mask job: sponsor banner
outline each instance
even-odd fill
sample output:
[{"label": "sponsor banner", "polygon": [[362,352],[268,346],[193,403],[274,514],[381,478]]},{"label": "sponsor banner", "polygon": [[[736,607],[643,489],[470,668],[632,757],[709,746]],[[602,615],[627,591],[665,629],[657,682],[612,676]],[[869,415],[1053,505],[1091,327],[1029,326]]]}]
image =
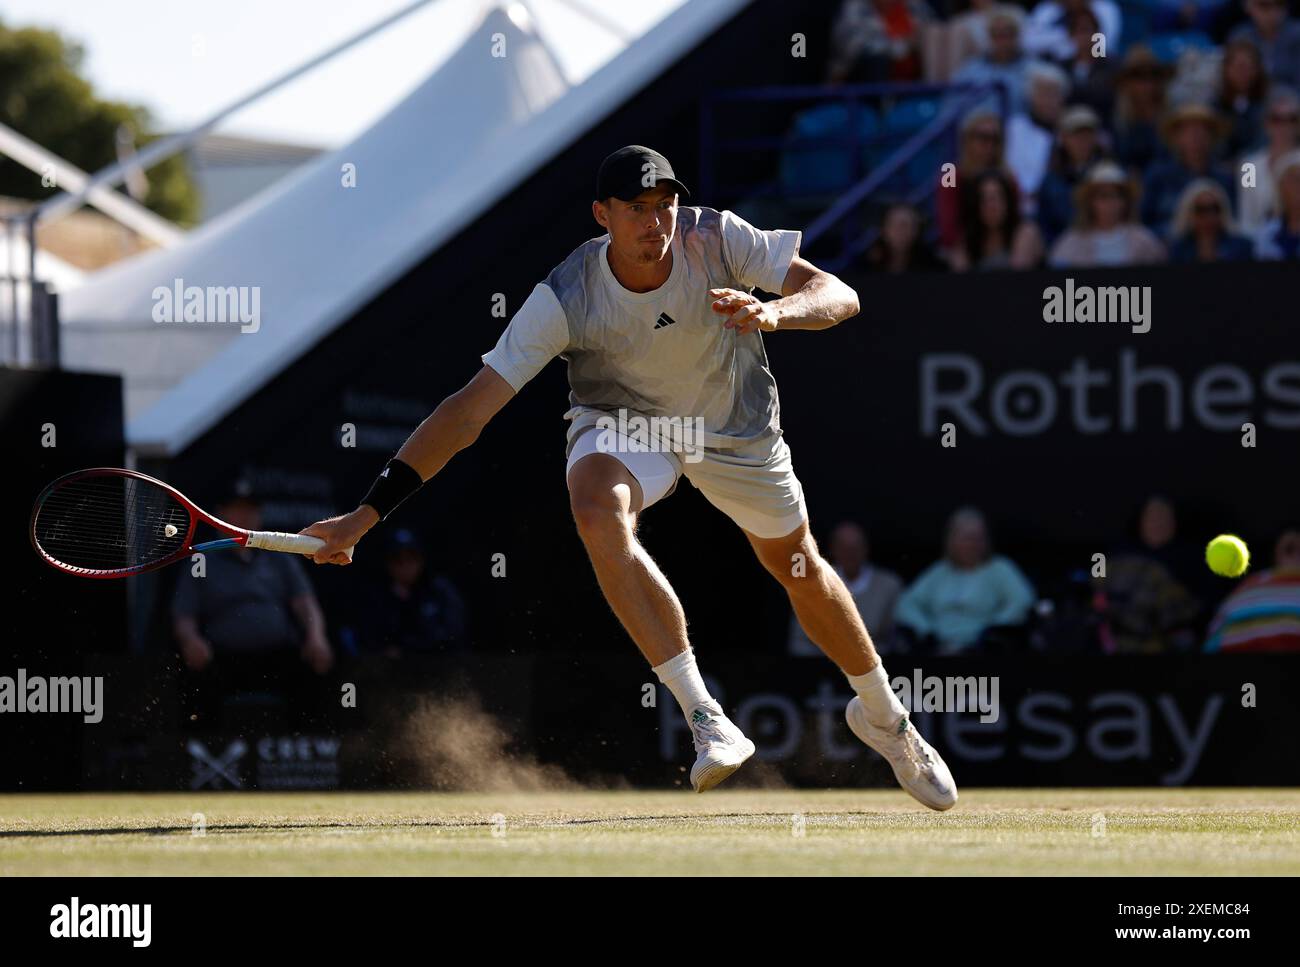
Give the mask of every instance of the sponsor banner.
[{"label": "sponsor banner", "polygon": [[[1010,660],[933,658],[912,662],[894,656],[886,666],[897,693],[914,700],[913,721],[944,756],[959,782],[968,785],[1282,785],[1300,782],[1300,761],[1285,751],[1300,722],[1300,712],[1289,697],[1300,682],[1300,661],[1283,657],[1149,657],[1054,659],[1030,655]],[[852,696],[846,680],[826,660],[704,654],[699,658],[712,692],[758,747],[757,758],[791,783],[823,786],[890,785],[893,781],[883,761],[854,739],[844,722],[844,707]],[[549,661],[537,667],[538,698],[534,730],[548,736],[568,725],[581,752],[572,756],[574,768],[589,770],[598,758],[608,770],[648,784],[678,783],[694,758],[685,724],[669,692],[657,686],[654,708],[639,707],[629,716],[619,716],[608,700],[565,687]],[[613,687],[626,676],[611,669],[601,677]]]},{"label": "sponsor banner", "polygon": [[324,790],[340,788],[340,752],[342,740],[339,736],[316,734],[224,737],[205,736],[186,739],[184,746],[190,760],[189,789]]},{"label": "sponsor banner", "polygon": [[[542,785],[557,776],[607,786],[626,782],[652,788],[683,787],[694,755],[683,718],[671,697],[625,639],[607,656],[560,651],[517,657],[342,663],[324,688],[349,698],[327,713],[288,715],[284,708],[244,709],[238,729],[189,720],[176,666],[148,658],[97,658],[82,670],[103,677],[108,698],[102,722],[87,725],[79,715],[0,715],[0,735],[7,751],[6,788],[186,790],[382,788],[463,788],[511,779]],[[916,723],[965,786],[1284,785],[1300,784],[1300,760],[1290,752],[1300,727],[1300,661],[1288,656],[1053,657],[1033,653],[1004,658],[887,658],[886,671]],[[711,691],[758,747],[756,762],[766,779],[813,787],[891,787],[889,767],[850,735],[842,714],[851,694],[843,677],[827,660],[729,652],[705,648],[698,655]]]},{"label": "sponsor banner", "polygon": [[[88,787],[202,789],[457,788],[518,777],[558,776],[601,785],[628,782],[645,787],[682,788],[694,756],[685,722],[672,697],[634,654],[606,657],[558,653],[490,662],[475,671],[455,662],[394,663],[389,676],[370,680],[359,690],[359,709],[342,710],[314,731],[189,732],[174,726],[144,747],[110,714],[101,741],[87,748]],[[1300,716],[1292,697],[1300,683],[1300,662],[1283,656],[1058,658],[1028,655],[1007,659],[888,659],[887,673],[918,727],[943,755],[964,786],[1293,785],[1300,781],[1300,762],[1289,750]],[[824,659],[704,654],[700,657],[710,689],[758,748],[756,761],[767,779],[815,787],[891,787],[894,781],[886,763],[851,736],[843,717],[851,692],[844,678]],[[131,761],[130,777],[107,764]]]}]

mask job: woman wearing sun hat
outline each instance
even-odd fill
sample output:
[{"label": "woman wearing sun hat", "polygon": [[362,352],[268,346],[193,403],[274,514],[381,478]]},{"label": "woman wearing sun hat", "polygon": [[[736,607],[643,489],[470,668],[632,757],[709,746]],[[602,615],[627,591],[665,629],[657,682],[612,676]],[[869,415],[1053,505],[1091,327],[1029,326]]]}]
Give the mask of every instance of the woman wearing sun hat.
[{"label": "woman wearing sun hat", "polygon": [[1125,55],[1117,77],[1115,105],[1111,126],[1115,136],[1115,154],[1120,163],[1131,169],[1143,170],[1166,153],[1159,136],[1159,121],[1165,111],[1168,84],[1174,72],[1172,67],[1160,61],[1147,46],[1139,44],[1132,46]]},{"label": "woman wearing sun hat", "polygon": [[1110,266],[1159,263],[1166,260],[1165,249],[1153,233],[1135,221],[1138,193],[1132,181],[1118,165],[1104,160],[1094,166],[1076,191],[1076,224],[1060,238],[1051,250],[1048,261],[1054,267]]},{"label": "woman wearing sun hat", "polygon": [[1168,232],[1179,197],[1192,181],[1204,177],[1212,178],[1223,187],[1230,200],[1235,199],[1235,184],[1229,171],[1215,161],[1215,149],[1226,133],[1226,123],[1210,106],[1196,102],[1188,102],[1174,109],[1163,119],[1162,132],[1172,152],[1172,157],[1151,166],[1145,175],[1141,215],[1143,223],[1162,236]]}]

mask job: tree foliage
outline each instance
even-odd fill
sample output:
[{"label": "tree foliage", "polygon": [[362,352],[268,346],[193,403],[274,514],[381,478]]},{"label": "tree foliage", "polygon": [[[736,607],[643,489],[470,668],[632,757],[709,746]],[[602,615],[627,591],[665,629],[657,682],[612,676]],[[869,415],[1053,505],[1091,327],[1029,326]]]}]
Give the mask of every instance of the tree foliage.
[{"label": "tree foliage", "polygon": [[[67,161],[91,174],[117,161],[116,138],[118,129],[125,123],[135,133],[136,147],[142,147],[156,137],[150,112],[142,106],[100,99],[80,72],[84,57],[83,47],[53,31],[35,28],[10,28],[0,22],[0,121]],[[184,224],[192,224],[199,209],[199,196],[181,155],[175,155],[148,169],[149,191],[144,203],[160,216]],[[44,185],[40,175],[6,157],[0,157],[0,195],[45,201],[61,189]]]}]

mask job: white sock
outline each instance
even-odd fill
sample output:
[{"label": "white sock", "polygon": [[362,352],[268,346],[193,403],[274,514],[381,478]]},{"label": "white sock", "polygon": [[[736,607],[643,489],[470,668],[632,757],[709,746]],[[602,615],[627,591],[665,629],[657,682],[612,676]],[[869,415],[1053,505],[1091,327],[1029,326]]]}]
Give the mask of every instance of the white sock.
[{"label": "white sock", "polygon": [[721,713],[721,707],[709,694],[697,666],[693,651],[689,646],[686,651],[657,666],[652,666],[652,670],[663,684],[672,692],[689,722],[690,712],[699,705],[707,705]]},{"label": "white sock", "polygon": [[879,728],[890,729],[908,712],[890,686],[882,662],[869,672],[859,676],[846,676],[851,686],[863,704],[869,722]]}]

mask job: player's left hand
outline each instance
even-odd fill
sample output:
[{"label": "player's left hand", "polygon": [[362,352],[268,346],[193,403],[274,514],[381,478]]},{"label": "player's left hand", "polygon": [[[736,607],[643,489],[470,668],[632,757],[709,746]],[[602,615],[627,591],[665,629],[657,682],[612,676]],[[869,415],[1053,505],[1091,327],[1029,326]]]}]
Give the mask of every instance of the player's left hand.
[{"label": "player's left hand", "polygon": [[725,316],[724,328],[734,329],[741,335],[756,331],[770,332],[777,328],[779,319],[777,312],[772,303],[765,303],[751,294],[729,288],[717,288],[709,290],[709,296],[714,299],[712,306],[713,311]]}]

